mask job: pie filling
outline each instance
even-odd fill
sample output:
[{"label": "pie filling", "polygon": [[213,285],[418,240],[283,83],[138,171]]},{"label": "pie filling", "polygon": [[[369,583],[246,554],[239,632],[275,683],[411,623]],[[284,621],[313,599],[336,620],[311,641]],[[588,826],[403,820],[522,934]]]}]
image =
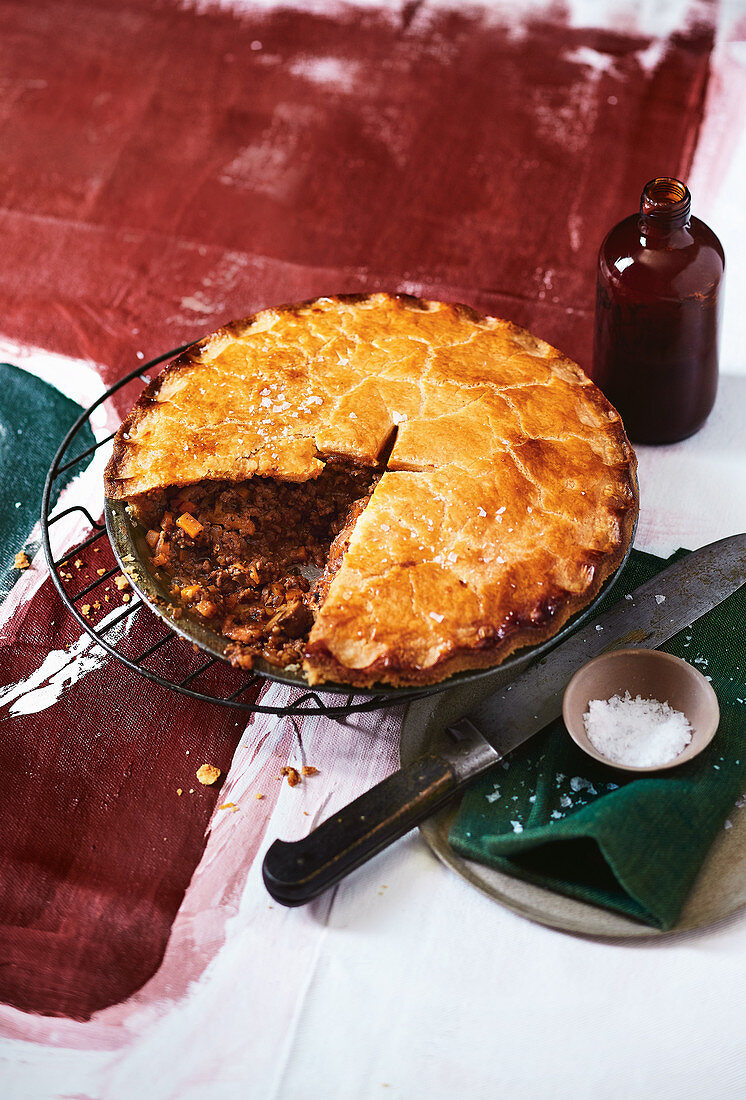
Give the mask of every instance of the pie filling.
[{"label": "pie filling", "polygon": [[136,501],[137,516],[148,528],[146,538],[154,564],[171,578],[176,618],[184,607],[234,642],[226,654],[233,665],[250,669],[257,656],[281,668],[302,661],[309,632],[341,559],[355,521],[364,508],[382,471],[329,460],[318,479],[297,483],[258,477],[242,482],[210,481],[150,493]]}]

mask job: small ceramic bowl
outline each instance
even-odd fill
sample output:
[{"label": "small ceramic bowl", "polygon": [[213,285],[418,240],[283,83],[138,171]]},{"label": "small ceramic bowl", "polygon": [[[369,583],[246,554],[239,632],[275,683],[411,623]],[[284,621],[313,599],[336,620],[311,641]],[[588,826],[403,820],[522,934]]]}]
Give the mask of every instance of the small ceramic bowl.
[{"label": "small ceramic bowl", "polygon": [[[631,648],[608,653],[591,660],[574,675],[565,691],[563,701],[563,717],[569,733],[578,746],[593,758],[618,769],[639,772],[654,772],[680,765],[698,755],[712,740],[719,725],[719,707],[716,695],[710,683],[696,668],[679,658],[658,650]],[[615,696],[623,696],[628,691],[630,696],[666,702],[675,710],[685,715],[693,731],[691,740],[682,752],[664,764],[644,766],[617,763],[601,753],[589,740],[583,720],[591,700],[608,700]]]}]

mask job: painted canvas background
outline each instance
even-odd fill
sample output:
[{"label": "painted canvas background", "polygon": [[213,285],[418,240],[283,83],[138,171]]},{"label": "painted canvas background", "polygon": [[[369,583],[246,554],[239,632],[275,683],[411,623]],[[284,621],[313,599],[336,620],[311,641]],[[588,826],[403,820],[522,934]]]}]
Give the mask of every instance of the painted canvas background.
[{"label": "painted canvas background", "polygon": [[[638,544],[657,552],[673,550],[684,519],[704,541],[730,532],[744,506],[742,411],[745,393],[741,191],[746,53],[746,10],[741,3],[405,4],[275,4],[82,0],[0,3],[0,241],[0,379],[3,605],[0,615],[0,994],[6,1095],[77,1096],[258,1096],[436,1096],[489,1087],[492,1037],[485,1015],[494,998],[514,1022],[528,1012],[537,959],[546,950],[555,978],[589,961],[572,940],[561,957],[544,937],[450,880],[412,835],[352,880],[300,913],[272,906],[259,881],[260,855],[274,836],[298,837],[396,766],[400,713],[361,716],[344,723],[238,718],[229,711],[190,703],[130,674],[79,633],[46,578],[36,525],[43,475],[57,442],[79,410],[135,365],[262,306],[332,292],[385,288],[461,301],[526,325],[588,367],[596,248],[608,227],[634,209],[649,177],[666,173],[689,180],[696,211],[722,235],[730,265],[722,392],[707,434],[665,451],[640,450],[643,505]],[[294,791],[275,779],[282,765],[308,761],[320,771]],[[588,1048],[560,1031],[544,1038],[562,1066]],[[101,502],[99,459],[75,487],[95,511]],[[216,763],[227,777],[219,790],[200,787],[193,775],[202,762]],[[476,941],[508,930],[515,952],[486,957]],[[473,949],[448,950],[454,923],[480,930]],[[520,1042],[511,1042],[502,1069],[520,1087]],[[122,403],[93,419],[99,437],[115,426]],[[24,546],[34,565],[20,575],[10,564]],[[622,964],[606,959],[598,973],[614,981]],[[269,686],[263,701],[283,702],[288,690]],[[458,990],[465,1018],[442,990]],[[691,982],[706,963],[689,960]],[[71,522],[69,540],[86,533]]]}]

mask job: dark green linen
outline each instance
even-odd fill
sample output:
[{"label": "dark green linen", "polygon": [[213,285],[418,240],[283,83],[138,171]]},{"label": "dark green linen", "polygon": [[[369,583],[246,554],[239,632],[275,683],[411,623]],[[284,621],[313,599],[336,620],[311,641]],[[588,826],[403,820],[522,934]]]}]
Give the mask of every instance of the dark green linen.
[{"label": "dark green linen", "polygon": [[[595,762],[574,745],[560,718],[467,789],[450,832],[449,842],[460,854],[525,880],[596,905],[607,907],[663,930],[673,927],[710,846],[746,787],[746,648],[744,641],[746,586],[660,648],[685,659],[710,678],[720,703],[721,721],[715,739],[702,755],[676,769],[639,776]],[[609,604],[663,569],[668,562],[634,550]]]},{"label": "dark green linen", "polygon": [[[0,363],[0,525],[0,598],[4,597],[18,578],[18,572],[13,566],[15,553],[24,549],[30,559],[34,557],[39,545],[27,541],[39,518],[44,484],[48,468],[65,434],[82,411],[81,407],[44,381],[12,364]],[[96,443],[89,426],[85,424],[68,459]],[[61,489],[86,466],[82,463],[68,471],[56,481],[50,505],[54,506]]]}]

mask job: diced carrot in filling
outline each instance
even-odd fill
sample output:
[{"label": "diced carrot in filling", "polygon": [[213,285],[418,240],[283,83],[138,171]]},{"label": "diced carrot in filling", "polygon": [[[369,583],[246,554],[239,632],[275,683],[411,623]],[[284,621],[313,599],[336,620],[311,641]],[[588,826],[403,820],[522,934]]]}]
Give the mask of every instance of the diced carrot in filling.
[{"label": "diced carrot in filling", "polygon": [[179,597],[181,600],[191,602],[197,595],[201,593],[201,587],[198,585],[187,585],[180,588]]},{"label": "diced carrot in filling", "polygon": [[176,524],[192,539],[196,538],[204,529],[203,525],[188,512],[183,512],[176,521]]}]

